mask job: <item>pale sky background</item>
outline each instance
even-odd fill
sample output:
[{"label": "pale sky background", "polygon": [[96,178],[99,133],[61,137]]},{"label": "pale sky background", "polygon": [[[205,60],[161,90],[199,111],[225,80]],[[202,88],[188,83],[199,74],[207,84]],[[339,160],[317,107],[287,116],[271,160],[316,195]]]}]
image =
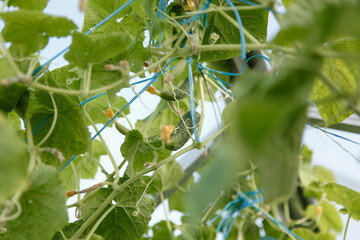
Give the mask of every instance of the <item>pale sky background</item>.
[{"label": "pale sky background", "polygon": [[[303,143],[307,145],[313,152],[313,164],[323,166],[333,171],[336,177],[337,182],[360,192],[360,163],[322,132],[306,125],[304,133]],[[50,0],[46,9],[45,13],[61,16],[65,16],[74,21],[80,29],[83,19],[83,13],[78,11],[78,0]],[[131,112],[128,116],[133,125],[135,125],[136,120],[143,118],[150,114],[156,107],[159,100],[156,96],[152,96],[146,92],[141,97],[146,106],[138,100],[133,103],[130,107]],[[107,128],[102,134],[108,145],[118,164],[122,161],[122,157],[120,153],[120,147],[123,141],[124,137],[117,132],[114,128]],[[71,43],[71,37],[58,39],[54,38],[51,39],[49,45],[40,53],[43,58],[40,62],[44,62]],[[216,130],[217,126],[211,105],[205,104],[207,111],[205,122],[207,124],[203,131],[202,140]],[[351,219],[347,237],[348,240],[359,239],[360,233],[360,223]],[[359,158],[360,154],[360,150],[358,146],[340,139],[333,138],[345,149],[352,153],[355,157]],[[95,180],[81,180],[80,189],[85,188],[105,180],[99,170]],[[269,39],[276,35],[279,29],[278,23],[270,16],[269,23]],[[360,135],[341,131],[329,129],[333,132],[353,140],[360,142]],[[160,220],[164,219],[163,208],[161,207],[156,210],[150,223],[152,225]],[[114,171],[108,157],[101,157],[101,164],[110,172]],[[53,62],[50,69],[54,69],[63,66],[67,62],[62,58]],[[133,96],[133,92],[128,89],[124,89],[120,93],[125,99],[130,100]],[[170,213],[170,217],[176,224],[180,224],[180,215],[174,211]],[[69,210],[69,220],[75,221],[74,207]],[[72,203],[76,201],[76,197],[68,199],[68,203]],[[345,226],[347,215],[341,215]],[[219,98],[219,105],[224,107],[223,101]],[[120,122],[127,126],[127,122],[121,119]],[[203,151],[194,150],[199,156]],[[341,233],[336,239],[342,239],[343,235]],[[135,89],[139,90],[144,85],[140,85]],[[0,29],[4,25],[0,21]],[[99,129],[103,125],[98,125]],[[95,132],[91,130],[93,136]]]}]

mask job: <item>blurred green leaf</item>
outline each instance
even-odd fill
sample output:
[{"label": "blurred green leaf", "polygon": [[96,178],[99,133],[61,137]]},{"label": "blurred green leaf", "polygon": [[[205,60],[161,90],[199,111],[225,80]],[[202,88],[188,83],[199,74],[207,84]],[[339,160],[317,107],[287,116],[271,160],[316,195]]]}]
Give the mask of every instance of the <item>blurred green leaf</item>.
[{"label": "blurred green leaf", "polygon": [[35,10],[39,10],[41,11],[47,6],[48,0],[29,0],[25,1],[19,0],[9,0],[9,1],[8,5],[10,6],[19,7],[20,9]]},{"label": "blurred green leaf", "polygon": [[[186,210],[186,202],[187,192],[184,191],[180,189],[179,189],[167,199],[169,199],[169,206],[170,210],[175,210],[183,212],[187,211]],[[190,186],[194,183],[194,178],[192,175],[181,187],[182,189],[189,190]]]},{"label": "blurred green leaf", "polygon": [[12,125],[6,118],[3,114],[0,113],[0,205],[6,199],[16,192],[20,186],[24,184],[26,180],[28,159],[26,152],[26,147],[22,140],[20,139]]},{"label": "blurred green leaf", "polygon": [[[160,240],[167,240],[171,239],[171,236],[167,227],[167,225],[166,221],[160,221],[152,227],[153,235],[153,239]],[[171,221],[170,223],[174,228],[174,224]]]},{"label": "blurred green leaf", "polygon": [[177,186],[178,186],[178,182],[184,177],[184,172],[182,168],[178,162],[177,161],[173,161],[158,169],[154,177],[154,182],[151,186],[156,189],[156,192],[163,192],[167,190],[171,189]]},{"label": "blurred green leaf", "polygon": [[[330,203],[326,201],[323,201],[320,206],[310,205],[306,208],[306,215],[310,217],[314,220],[318,219],[318,221],[319,227],[321,232],[329,232],[333,230],[338,231],[336,232],[341,232],[343,225],[342,226],[342,221],[338,212],[335,206]],[[318,208],[320,208],[320,217],[318,217]]]},{"label": "blurred green leaf", "polygon": [[207,227],[200,227],[188,224],[183,224],[179,226],[176,227],[182,232],[182,234],[179,239],[184,240],[202,240],[215,239],[216,237],[216,233],[215,229],[211,226]]},{"label": "blurred green leaf", "polygon": [[[236,133],[240,142],[239,146],[242,146],[244,154],[249,154],[252,161],[255,165],[257,169],[259,181],[259,187],[263,188],[263,191],[266,201],[271,201],[277,199],[286,198],[292,194],[295,188],[298,171],[301,140],[303,130],[306,119],[308,100],[316,72],[301,69],[301,66],[308,65],[310,61],[314,66],[321,66],[321,62],[316,58],[305,58],[289,64],[287,70],[283,69],[278,75],[268,77],[263,75],[248,74],[246,79],[236,86],[235,95],[238,101],[234,115],[234,121],[236,124]],[[289,70],[290,65],[295,67]]]},{"label": "blurred green leaf", "polygon": [[[324,121],[326,127],[343,121],[351,115],[354,112],[337,97],[338,94],[329,89],[321,80],[317,80],[314,86],[311,99],[317,106],[319,113]],[[351,98],[357,93],[360,63],[357,61],[351,59],[329,58],[324,60],[323,72],[341,89],[343,93]],[[343,41],[330,48],[339,52],[350,53],[360,53],[360,41],[349,40],[347,41]]]},{"label": "blurred green leaf", "polygon": [[330,183],[324,186],[324,190],[326,194],[327,199],[331,201],[335,201],[336,203],[341,205],[348,210],[349,214],[351,214],[351,217],[355,219],[356,220],[360,220],[360,193],[357,192],[351,189],[336,183]]}]

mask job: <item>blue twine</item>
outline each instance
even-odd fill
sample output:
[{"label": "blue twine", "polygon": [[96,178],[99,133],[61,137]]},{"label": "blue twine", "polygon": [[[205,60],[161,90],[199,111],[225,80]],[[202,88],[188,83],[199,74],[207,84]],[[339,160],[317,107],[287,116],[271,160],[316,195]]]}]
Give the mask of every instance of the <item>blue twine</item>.
[{"label": "blue twine", "polygon": [[299,240],[303,240],[302,238],[293,232],[281,223],[275,219],[269,214],[256,206],[256,200],[254,200],[250,197],[246,195],[241,192],[239,192],[238,197],[243,201],[247,201],[249,205],[257,211],[260,212],[267,218],[281,228],[294,237]]},{"label": "blue twine", "polygon": [[202,68],[207,70],[211,72],[214,72],[219,73],[224,75],[233,76],[237,76],[241,75],[244,70],[245,67],[248,62],[249,61],[254,58],[257,57],[263,58],[264,59],[270,63],[271,65],[271,60],[266,57],[262,55],[254,55],[252,56],[247,59],[246,60],[242,66],[242,67],[239,73],[233,73],[221,71],[207,68],[208,67],[202,67]]},{"label": "blue twine", "polygon": [[236,220],[240,216],[240,212],[242,209],[250,207],[255,209],[256,211],[260,212],[267,218],[273,222],[284,230],[289,234],[293,236],[299,240],[303,239],[297,235],[275,219],[270,215],[255,205],[263,201],[263,197],[257,197],[261,192],[261,190],[257,191],[250,191],[245,194],[239,191],[237,198],[231,201],[225,206],[221,212],[217,213],[217,216],[208,222],[208,226],[214,222],[220,217],[222,217],[216,229],[217,233],[218,232],[222,231],[224,240],[228,238],[230,232]]},{"label": "blue twine", "polygon": [[190,101],[190,111],[193,128],[196,142],[200,142],[196,127],[195,116],[195,107],[194,94],[193,77],[191,65],[192,60],[189,56],[187,61],[188,65],[188,73],[189,83]]},{"label": "blue twine", "polygon": [[[55,115],[53,114],[51,114],[47,116],[35,129],[32,133],[33,136],[38,130],[39,130],[41,126],[44,126],[42,125],[46,123],[45,122],[53,116]],[[28,141],[28,139],[24,139],[26,140],[23,142],[27,143]]]},{"label": "blue twine", "polygon": [[[188,25],[189,24],[192,22],[197,20],[200,19],[201,16],[203,16],[202,23],[203,21],[203,26],[206,27],[207,15],[206,13],[202,14],[203,13],[200,13],[195,15],[189,19],[181,19],[179,22],[181,25],[185,23],[186,24]],[[201,9],[201,11],[208,9],[209,5],[211,4],[212,0],[208,0],[203,6]]]},{"label": "blue twine", "polygon": [[[103,20],[94,27],[89,30],[89,31],[84,34],[87,35],[88,35],[95,31],[98,28],[125,8],[135,1],[136,0],[131,0],[129,1],[116,10]],[[39,72],[42,68],[48,65],[57,58],[69,50],[70,46],[71,45],[69,45],[47,61],[43,64],[33,71],[32,76],[33,76]]]},{"label": "blue twine", "polygon": [[312,124],[309,122],[306,123],[306,124],[312,127],[325,133],[333,136],[344,140],[355,144],[360,145],[360,143],[355,141],[339,135],[328,131],[321,128]]},{"label": "blue twine", "polygon": [[[236,220],[240,215],[240,211],[245,208],[247,208],[252,206],[250,202],[240,196],[240,192],[237,198],[233,200],[226,204],[222,211],[217,214],[218,215],[208,222],[208,226],[210,225],[219,218],[221,217],[221,219],[218,225],[217,224],[216,232],[218,232],[222,231],[223,235],[223,239],[227,239],[232,228]],[[246,193],[246,196],[254,200],[255,203],[260,203],[263,199],[263,197],[255,197],[260,194],[260,190],[258,191],[250,191]]]},{"label": "blue twine", "polygon": [[226,92],[232,96],[233,95],[231,91],[223,85],[223,83],[230,86],[231,88],[231,85],[220,79],[215,76],[211,71],[212,70],[207,69],[211,74],[211,75],[204,72],[203,71],[204,67],[196,62],[197,67],[201,73],[202,73],[211,77],[216,80],[222,89]]},{"label": "blue twine", "polygon": [[[165,70],[174,59],[173,57],[165,66],[159,73],[155,74],[155,75],[150,81],[145,87],[140,90],[138,94],[131,99],[123,108],[114,115],[114,117],[107,122],[91,139],[92,142],[106,127],[107,127],[116,119],[121,112],[122,112],[134,102],[138,97],[138,95],[140,95],[145,91],[146,91],[149,86],[154,82],[156,81],[161,72]],[[60,170],[58,173],[59,174],[79,155],[74,155]]]},{"label": "blue twine", "polygon": [[241,18],[239,13],[236,9],[234,5],[231,1],[232,0],[226,0],[226,1],[231,8],[233,8],[233,11],[237,20],[239,27],[240,38],[241,50],[241,56],[242,60],[245,60],[246,58],[246,44],[245,37],[243,32],[243,28]]},{"label": "blue twine", "polygon": [[79,106],[81,106],[97,98],[106,94],[108,93],[105,92],[100,94],[99,94],[88,99],[80,103]]}]

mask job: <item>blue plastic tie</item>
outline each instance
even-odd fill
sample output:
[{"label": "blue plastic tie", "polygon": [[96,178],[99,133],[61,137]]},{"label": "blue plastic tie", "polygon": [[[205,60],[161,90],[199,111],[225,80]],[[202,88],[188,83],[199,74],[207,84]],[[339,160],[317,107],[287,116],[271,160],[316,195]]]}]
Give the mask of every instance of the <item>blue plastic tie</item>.
[{"label": "blue plastic tie", "polygon": [[[136,0],[130,0],[122,6],[116,10],[103,20],[94,27],[89,30],[89,31],[85,33],[85,35],[89,35],[90,34],[95,30],[101,26],[106,22],[117,14],[132,3],[133,2]],[[70,46],[71,45],[69,45],[47,61],[43,64],[33,71],[32,76],[33,76],[39,72],[43,67],[48,65],[57,58],[69,50]]]},{"label": "blue plastic tie", "polygon": [[190,101],[190,111],[193,128],[196,142],[200,142],[198,135],[197,128],[196,130],[195,113],[195,107],[194,94],[193,77],[191,65],[192,60],[189,56],[187,61],[188,65],[188,73],[189,83]]}]

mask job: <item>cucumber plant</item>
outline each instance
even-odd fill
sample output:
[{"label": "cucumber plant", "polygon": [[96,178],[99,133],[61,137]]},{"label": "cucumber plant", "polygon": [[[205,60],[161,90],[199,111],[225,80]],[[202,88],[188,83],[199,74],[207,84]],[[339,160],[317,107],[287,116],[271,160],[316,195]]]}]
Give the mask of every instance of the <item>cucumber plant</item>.
[{"label": "cucumber plant", "polygon": [[[0,12],[2,23],[0,38],[0,239],[216,239],[217,235],[229,239],[332,239],[344,229],[339,214],[347,214],[349,219],[360,220],[358,201],[360,193],[336,183],[332,171],[311,164],[311,151],[301,144],[309,100],[316,105],[326,127],[340,122],[354,114],[359,115],[360,32],[356,23],[360,21],[360,2],[348,0],[282,0],[286,13],[279,13],[278,1],[268,0],[85,0],[79,0],[79,8],[85,14],[81,29],[69,19],[44,13],[48,0],[34,1],[2,0]],[[131,123],[129,107],[147,90],[155,101],[160,101],[149,116]],[[70,37],[72,44],[41,65],[41,52],[53,37]],[[168,197],[169,209],[183,212],[181,223],[175,224],[164,207],[166,220],[149,227],[154,209]],[[116,158],[101,135],[102,131],[115,131],[112,122],[124,138],[119,144],[123,160]],[[189,151],[202,151],[204,167],[194,164],[184,171],[177,160]],[[203,132],[209,128],[210,120],[204,119],[212,111],[206,106],[210,102],[216,115],[221,115],[218,129],[207,138]],[[281,29],[273,40],[268,40],[269,14],[279,22]],[[93,179],[98,172],[106,180],[80,190],[80,179]],[[67,65],[55,69],[51,62],[62,54],[67,61]],[[121,94],[138,84],[139,89],[128,102]],[[107,155],[114,172],[108,172],[99,158]],[[69,222],[67,211],[75,207],[77,220]],[[193,171],[200,173],[200,180],[194,181]],[[226,102],[225,110],[220,110],[219,101]],[[73,204],[67,204],[67,198],[77,198]],[[335,208],[334,202],[344,207],[339,211]],[[89,126],[96,131],[91,137]],[[349,226],[346,222],[344,240]]]}]

